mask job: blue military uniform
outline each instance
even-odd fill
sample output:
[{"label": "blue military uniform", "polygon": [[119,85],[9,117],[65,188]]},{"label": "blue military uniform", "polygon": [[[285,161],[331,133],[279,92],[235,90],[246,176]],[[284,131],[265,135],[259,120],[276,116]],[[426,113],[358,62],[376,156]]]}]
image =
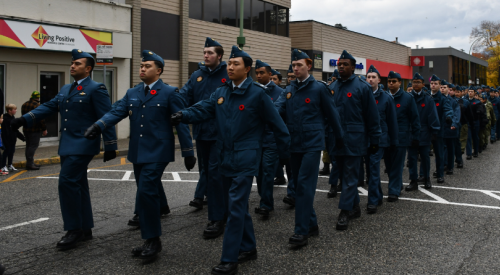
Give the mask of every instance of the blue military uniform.
[{"label": "blue military uniform", "polygon": [[[166,84],[159,78],[155,83],[148,84],[141,83],[130,89],[127,92],[114,109],[100,118],[96,123],[103,130],[109,129],[128,116],[130,123],[130,137],[128,159],[133,165],[136,182],[138,187],[136,197],[137,214],[139,214],[140,220],[141,238],[146,239],[156,238],[162,235],[160,219],[161,198],[163,189],[161,179],[167,165],[175,160],[175,139],[172,127],[169,120],[171,114],[181,110],[185,107],[185,102],[178,92],[177,88]],[[176,126],[183,157],[193,157],[194,153],[188,125],[183,124]],[[161,57],[150,51],[145,50],[142,54],[144,61],[164,61]]]},{"label": "blue military uniform", "polygon": [[[383,156],[385,150],[389,150],[388,147],[396,148],[399,142],[398,141],[399,130],[398,129],[396,108],[392,96],[378,88],[373,94],[377,107],[380,120],[381,132],[381,136],[379,140],[379,150],[374,154],[370,154],[365,157],[367,169],[368,187],[368,205],[372,205],[376,206],[383,201],[383,193],[381,185],[380,172],[380,162]],[[372,65],[371,65],[367,73],[375,73],[379,74],[378,70]]]},{"label": "blue military uniform", "polygon": [[[258,175],[262,150],[262,141],[265,130],[266,124],[270,124],[273,131],[280,158],[285,159],[289,157],[290,136],[282,119],[274,107],[272,101],[266,93],[265,87],[248,78],[237,86],[233,85],[233,81],[228,81],[211,94],[210,98],[199,102],[191,107],[182,111],[182,123],[198,123],[214,119],[217,131],[217,140],[216,145],[219,164],[219,170],[224,186],[224,193],[228,198],[228,209],[229,215],[226,225],[222,251],[221,262],[236,263],[240,252],[256,250],[256,244],[252,221],[251,217],[248,212],[248,201],[252,185],[252,178]],[[233,45],[230,58],[246,57],[251,58],[248,54]]]},{"label": "blue military uniform", "polygon": [[[444,162],[447,167],[447,174],[453,173],[455,162],[455,150],[456,142],[460,136],[460,122],[461,114],[460,107],[457,101],[453,96],[448,95],[444,97],[448,100],[453,112],[452,125],[445,125],[444,136],[445,151],[444,158]],[[447,85],[450,89],[453,87],[452,84],[445,82],[447,81],[442,80],[442,85]],[[453,127],[456,129],[451,129]]]},{"label": "blue military uniform", "polygon": [[[310,75],[302,81],[296,80],[291,82],[275,104],[280,114],[286,119],[286,123],[291,136],[291,168],[295,185],[296,210],[295,215],[295,235],[308,236],[310,228],[317,228],[316,214],[313,207],[313,203],[316,190],[321,152],[324,148],[325,142],[325,117],[337,138],[342,138],[342,132],[339,122],[339,116],[334,107],[333,96],[325,83],[317,81]],[[292,53],[292,61],[310,58],[306,54],[296,48]]]},{"label": "blue military uniform", "polygon": [[[193,124],[193,137],[196,141],[197,152],[200,177],[194,197],[198,199],[202,200],[206,193],[208,201],[208,218],[211,222],[225,220],[227,207],[223,194],[223,188],[218,169],[218,164],[216,152],[216,144],[217,136],[216,121],[212,119],[203,123]],[[186,99],[187,107],[191,106],[202,100],[208,99],[215,90],[229,80],[226,62],[222,61],[217,67],[212,70],[202,64],[198,70],[193,73],[188,81],[180,91],[180,94]],[[205,42],[205,47],[222,47],[218,42],[208,36]]]},{"label": "blue military uniform", "polygon": [[[337,171],[343,171],[342,180],[342,191],[339,203],[339,209],[341,209],[341,215],[346,211],[359,210],[359,197],[357,186],[362,156],[367,155],[369,147],[378,147],[379,141],[381,135],[380,120],[376,103],[374,98],[372,89],[369,84],[353,74],[347,79],[339,79],[329,86],[334,96],[335,105],[340,117],[340,121],[344,137],[344,147],[333,150],[337,161]],[[345,49],[339,59],[346,59],[355,60]]]},{"label": "blue military uniform", "polygon": [[[98,83],[88,77],[71,84],[64,85],[56,96],[51,100],[41,105],[23,116],[26,120],[27,126],[31,127],[34,123],[56,113],[60,114],[60,137],[58,153],[61,157],[61,170],[59,178],[59,198],[65,231],[84,229],[90,229],[94,227],[87,175],[87,168],[94,155],[100,154],[100,139],[88,140],[84,137],[84,131],[99,118],[111,109],[111,103],[107,89],[102,83]],[[116,133],[114,128],[110,128],[102,133],[105,151],[113,151],[117,149]],[[73,60],[84,58],[93,58],[90,54],[74,49],[72,53]]]},{"label": "blue military uniform", "polygon": [[[419,120],[420,130],[418,134],[412,135],[412,139],[419,142],[414,144],[409,148],[409,164],[410,180],[416,189],[418,185],[417,181],[419,176],[418,163],[418,156],[420,155],[421,162],[420,163],[420,171],[423,171],[422,177],[423,177],[428,188],[430,187],[430,159],[429,154],[432,137],[436,136],[440,128],[439,120],[435,104],[431,97],[422,89],[422,90],[418,92],[414,90],[411,93],[414,99]],[[419,73],[415,73],[413,80],[420,80],[424,83],[424,78]]]},{"label": "blue military uniform", "polygon": [[[435,138],[432,142],[433,148],[435,154],[436,170],[436,177],[440,180],[444,180],[444,131],[446,127],[451,127],[450,123],[453,118],[453,111],[451,107],[450,103],[446,98],[439,90],[435,93],[431,93],[431,97],[434,101],[440,122],[440,130]],[[439,81],[440,79],[435,75],[431,76],[431,81]]]},{"label": "blue military uniform", "polygon": [[[498,122],[500,119],[499,114],[500,116],[499,108],[500,98],[496,97],[490,95],[489,100],[492,104],[495,116],[497,118],[497,122],[493,125],[491,125],[491,133],[490,139],[492,143],[496,141],[497,139],[497,132],[499,132],[499,130],[497,126],[499,124]],[[497,91],[493,89],[492,92],[493,92]]]},{"label": "blue military uniform", "polygon": [[[259,206],[260,209],[274,210],[274,201],[273,196],[274,178],[279,162],[279,156],[273,132],[270,127],[266,125],[262,145],[262,149],[261,162],[257,179],[258,192],[261,198]],[[266,92],[273,103],[276,101],[283,92],[284,91],[271,80],[266,86]],[[255,70],[264,67],[270,67],[267,63],[258,60],[256,61]],[[260,211],[257,208],[256,211]]]}]

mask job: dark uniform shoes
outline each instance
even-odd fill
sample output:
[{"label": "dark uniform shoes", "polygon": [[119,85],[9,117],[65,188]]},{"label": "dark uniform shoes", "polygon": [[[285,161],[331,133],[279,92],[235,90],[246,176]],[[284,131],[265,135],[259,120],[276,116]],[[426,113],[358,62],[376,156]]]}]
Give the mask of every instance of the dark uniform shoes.
[{"label": "dark uniform shoes", "polygon": [[210,221],[207,225],[207,226],[203,233],[203,237],[207,239],[216,238],[223,234],[224,230],[224,221]]},{"label": "dark uniform shoes", "polygon": [[244,252],[240,252],[239,256],[238,257],[238,263],[240,264],[246,262],[246,261],[255,260],[257,259],[257,250],[255,249],[250,251]]},{"label": "dark uniform shoes", "polygon": [[229,263],[221,262],[221,263],[213,268],[212,269],[211,274],[216,275],[232,275],[237,273],[238,267],[238,263]]},{"label": "dark uniform shoes", "polygon": [[85,239],[84,230],[78,229],[80,230],[71,230],[67,231],[66,235],[62,237],[60,241],[57,243],[56,247],[62,250],[65,250],[70,249],[75,247],[78,242],[86,240]]},{"label": "dark uniform shoes", "polygon": [[132,251],[132,255],[139,258],[148,260],[153,258],[157,256],[159,252],[163,251],[162,250],[162,246],[161,241],[159,237],[148,239],[147,239],[143,245],[139,247],[134,248]]},{"label": "dark uniform shoes", "polygon": [[190,200],[189,206],[193,207],[199,210],[203,209],[204,202],[203,204],[203,199],[197,198],[196,198],[191,201]]}]

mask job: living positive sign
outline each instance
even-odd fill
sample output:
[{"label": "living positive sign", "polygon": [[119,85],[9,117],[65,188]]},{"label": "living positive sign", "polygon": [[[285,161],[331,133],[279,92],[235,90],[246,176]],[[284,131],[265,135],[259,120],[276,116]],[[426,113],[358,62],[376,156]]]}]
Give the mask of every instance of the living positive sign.
[{"label": "living positive sign", "polygon": [[[337,64],[339,56],[340,58],[341,53],[331,53],[323,52],[323,72],[329,72],[333,73],[338,68]],[[353,56],[356,60],[356,65],[355,74],[362,75],[366,75],[366,69],[367,59],[354,56]]]}]

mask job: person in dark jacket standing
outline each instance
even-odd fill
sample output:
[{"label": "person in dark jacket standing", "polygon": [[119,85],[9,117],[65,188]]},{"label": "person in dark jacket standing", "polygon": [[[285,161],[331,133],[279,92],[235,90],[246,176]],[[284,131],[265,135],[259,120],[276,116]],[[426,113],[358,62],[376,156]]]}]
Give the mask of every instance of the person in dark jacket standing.
[{"label": "person in dark jacket standing", "polygon": [[[33,127],[23,127],[23,132],[26,139],[26,147],[25,151],[26,163],[26,170],[39,170],[40,167],[34,163],[34,155],[39,145],[41,136],[47,136],[47,131],[45,121],[41,120],[33,125]],[[31,96],[30,100],[23,104],[21,110],[23,115],[28,113],[36,108],[40,105],[40,94],[38,91],[34,91]]]},{"label": "person in dark jacket standing", "polygon": [[4,155],[3,153],[0,167],[4,167],[2,169],[3,172],[16,171],[17,169],[12,165],[13,161],[13,157],[15,150],[16,142],[18,138],[23,141],[25,141],[24,135],[20,133],[17,129],[12,129],[10,126],[13,119],[17,111],[16,105],[12,104],[7,104],[6,107],[7,112],[3,116],[2,128],[1,135],[4,147]]}]

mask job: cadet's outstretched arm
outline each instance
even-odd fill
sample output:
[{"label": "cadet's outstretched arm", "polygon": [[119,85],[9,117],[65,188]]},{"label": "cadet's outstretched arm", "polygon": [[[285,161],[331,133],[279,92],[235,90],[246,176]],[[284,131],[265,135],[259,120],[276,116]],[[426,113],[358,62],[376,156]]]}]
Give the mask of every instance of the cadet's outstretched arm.
[{"label": "cadet's outstretched arm", "polygon": [[280,115],[284,118],[282,119],[285,120],[286,110],[286,100],[287,89],[284,89],[283,91],[278,98],[274,103],[275,107]]},{"label": "cadet's outstretched arm", "polygon": [[[182,157],[189,157],[194,156],[194,154],[192,142],[192,138],[190,134],[190,130],[188,125],[183,123],[178,124],[180,125],[175,126],[177,131],[182,153]],[[186,103],[183,97],[179,93],[175,92],[169,96],[170,108],[172,114],[180,111],[185,108]],[[167,118],[167,122],[168,120],[169,118]],[[170,113],[169,116],[170,117]]]},{"label": "cadet's outstretched arm", "polygon": [[259,113],[262,119],[270,125],[274,135],[277,146],[280,159],[286,159],[290,158],[290,152],[289,152],[291,141],[290,135],[286,126],[283,120],[270,99],[268,95],[263,92],[262,91],[260,100],[262,108]]},{"label": "cadet's outstretched arm", "polygon": [[[111,110],[111,103],[109,95],[107,90],[105,86],[101,84],[97,91],[92,92],[92,102],[97,115],[97,117],[102,117]],[[116,123],[111,126],[109,125],[105,125],[105,129],[101,128],[102,132],[102,135],[104,143],[104,151],[112,151],[117,150],[117,138],[116,134],[115,127],[113,127]]]},{"label": "cadet's outstretched arm", "polygon": [[211,94],[210,98],[201,101],[196,103],[192,106],[181,111],[182,113],[182,122],[187,124],[192,123],[198,123],[206,121],[215,118],[215,107],[217,103],[216,92]]},{"label": "cadet's outstretched arm", "polygon": [[340,118],[334,102],[333,96],[330,92],[328,88],[325,87],[324,89],[322,88],[320,92],[321,106],[324,115],[327,119],[327,123],[329,124],[333,131],[335,139],[343,139],[343,133],[342,128],[340,122]]},{"label": "cadet's outstretched arm", "polygon": [[452,120],[453,120],[452,127],[458,128],[460,123],[461,115],[460,105],[453,99],[449,99],[454,101],[451,102],[454,112],[454,116]]},{"label": "cadet's outstretched arm", "polygon": [[191,78],[189,78],[189,79],[186,83],[179,91],[180,95],[183,97],[186,102],[187,106],[191,106],[195,103],[193,99],[193,83]]},{"label": "cadet's outstretched arm", "polygon": [[57,95],[51,100],[41,105],[22,116],[22,117],[26,119],[26,126],[28,127],[32,127],[34,123],[43,119],[53,114],[58,112],[59,99],[60,100],[64,99],[63,98],[61,92]]}]

